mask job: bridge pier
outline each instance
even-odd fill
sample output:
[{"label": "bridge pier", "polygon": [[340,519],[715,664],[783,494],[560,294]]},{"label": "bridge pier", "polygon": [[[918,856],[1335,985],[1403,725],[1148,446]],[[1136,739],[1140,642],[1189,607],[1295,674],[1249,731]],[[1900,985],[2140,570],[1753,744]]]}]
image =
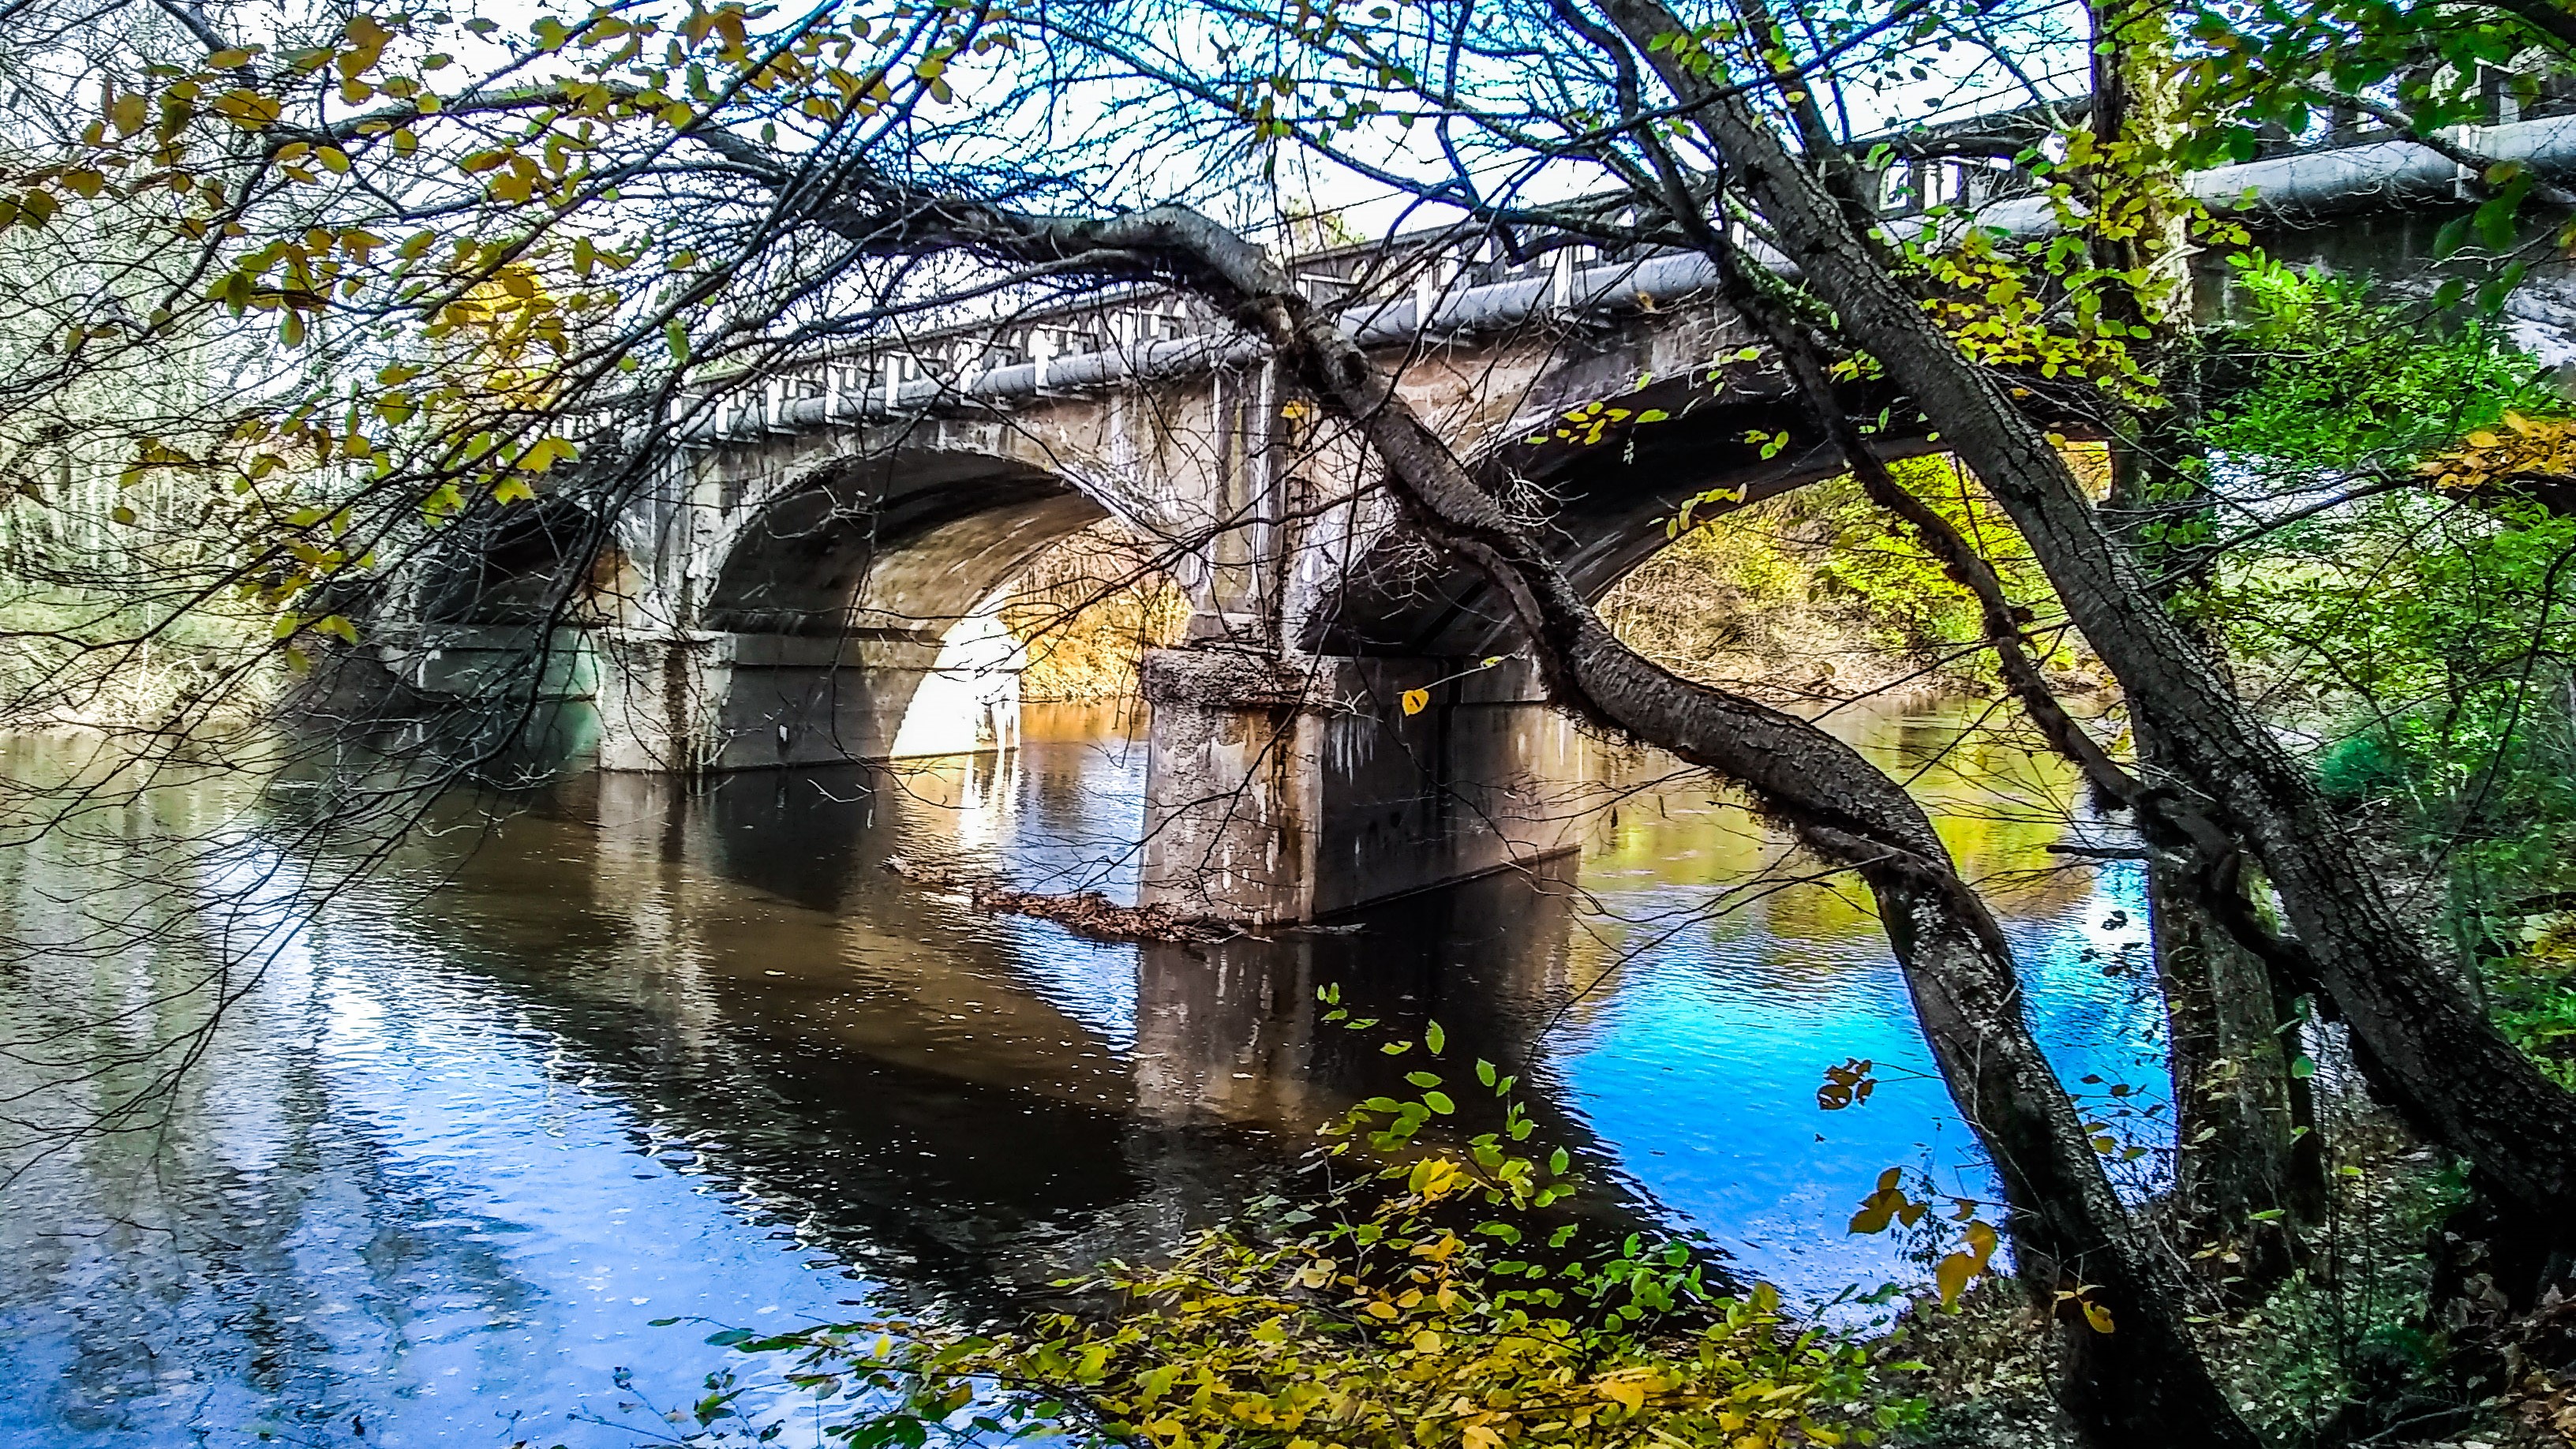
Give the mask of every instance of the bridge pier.
[{"label": "bridge pier", "polygon": [[[1581,786],[1604,775],[1601,749],[1544,701],[1530,667],[1517,660],[1462,674],[1460,661],[1332,657],[1280,660],[1212,649],[1159,651],[1148,656],[1143,682],[1151,711],[1140,899],[1253,924],[1309,920],[1577,849],[1589,820]],[[1416,689],[1430,693],[1429,707],[1407,716],[1402,697]]]},{"label": "bridge pier", "polygon": [[430,623],[390,632],[376,646],[380,662],[407,686],[425,695],[466,696],[488,693],[555,704],[590,699],[598,688],[597,662],[585,642],[586,630],[575,626],[504,623]]}]

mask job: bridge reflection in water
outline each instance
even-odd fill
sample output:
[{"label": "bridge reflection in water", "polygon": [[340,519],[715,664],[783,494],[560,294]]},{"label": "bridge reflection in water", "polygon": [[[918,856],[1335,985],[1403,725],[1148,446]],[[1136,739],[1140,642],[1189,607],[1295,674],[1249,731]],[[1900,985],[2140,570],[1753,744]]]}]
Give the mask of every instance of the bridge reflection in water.
[{"label": "bridge reflection in water", "polygon": [[[1542,1137],[1577,1149],[1598,1185],[1584,1211],[1612,1228],[1702,1229],[1745,1270],[1815,1296],[1900,1269],[1883,1241],[1846,1239],[1841,1224],[1881,1167],[1928,1160],[1976,1189],[1983,1173],[1934,1086],[1877,929],[1856,902],[1819,885],[1748,894],[1714,917],[1709,904],[1778,855],[1778,843],[1684,778],[1605,807],[1587,853],[1387,904],[1330,932],[1193,947],[1100,945],[907,885],[878,868],[891,853],[991,870],[1029,886],[1132,892],[1144,751],[1107,720],[1033,714],[1023,750],[911,767],[577,780],[501,826],[420,837],[393,863],[389,885],[337,903],[295,941],[227,1026],[167,1134],[44,1159],[14,1186],[0,1241],[0,1315],[22,1369],[0,1393],[0,1436],[103,1443],[206,1426],[366,1421],[411,1442],[490,1443],[506,1414],[614,1408],[613,1368],[670,1400],[709,1366],[694,1333],[647,1326],[674,1313],[755,1324],[851,1313],[850,1300],[991,1314],[1108,1255],[1145,1253],[1256,1192],[1286,1188],[1315,1127],[1417,1064],[1318,1019],[1325,982],[1400,1035],[1441,1020],[1456,1064],[1487,1057],[1527,1081]],[[2142,935],[2126,883],[2081,871],[2003,883],[2042,1026],[2072,1074],[2152,1080],[2155,1010],[2117,950]],[[1973,872],[2028,868],[2067,826],[2062,771],[1985,746],[1924,780]],[[13,1027],[50,1022],[67,987],[111,1000],[177,960],[99,968],[97,981],[0,984]],[[1854,1055],[1881,1062],[1887,1082],[1867,1107],[1828,1117],[1813,1102],[1822,1067]],[[1956,736],[1953,720],[1883,720],[1860,731],[1882,758],[1930,759]],[[551,1416],[539,1442],[584,1442]]]}]

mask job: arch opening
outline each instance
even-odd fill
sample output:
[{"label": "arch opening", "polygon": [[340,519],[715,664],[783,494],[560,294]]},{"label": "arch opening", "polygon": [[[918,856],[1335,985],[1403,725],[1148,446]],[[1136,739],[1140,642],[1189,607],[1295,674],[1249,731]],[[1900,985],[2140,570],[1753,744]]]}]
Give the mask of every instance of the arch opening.
[{"label": "arch opening", "polygon": [[1002,457],[913,449],[835,465],[756,508],[737,529],[700,615],[705,628],[728,640],[718,766],[732,768],[968,753],[1012,747],[1018,735],[1018,682],[1025,654],[1002,617],[1006,586],[1042,551],[1108,516],[1104,506],[1056,475]]},{"label": "arch opening", "polygon": [[[1794,708],[1889,695],[1987,694],[1999,688],[1981,609],[1907,526],[1869,500],[1856,479],[1842,473],[1726,512],[1666,543],[1657,528],[1654,549],[1594,598],[1605,624],[1633,649],[1679,675]],[[2038,563],[2001,507],[1951,454],[1934,452],[1894,460],[1896,480],[1958,530],[1992,566],[2029,627],[2026,637],[2062,692],[2089,695],[2107,687],[2107,676],[2069,626]],[[2077,444],[2068,456],[2097,488],[2107,486],[2108,459],[2097,445]]]},{"label": "arch opening", "polygon": [[530,626],[549,623],[583,625],[616,621],[634,597],[631,566],[605,521],[576,501],[554,498],[522,501],[467,515],[434,541],[412,611],[415,619],[426,625]]}]

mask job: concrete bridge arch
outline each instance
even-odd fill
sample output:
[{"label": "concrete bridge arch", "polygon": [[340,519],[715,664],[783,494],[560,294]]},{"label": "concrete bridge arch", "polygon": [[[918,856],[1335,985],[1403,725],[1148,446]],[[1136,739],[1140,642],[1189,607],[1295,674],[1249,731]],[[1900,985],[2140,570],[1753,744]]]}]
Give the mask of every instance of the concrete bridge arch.
[{"label": "concrete bridge arch", "polygon": [[508,709],[588,702],[598,690],[597,659],[589,641],[598,632],[632,625],[643,585],[616,520],[579,497],[526,499],[471,510],[448,524],[390,581],[388,602],[378,608],[375,657],[397,680],[424,696],[482,698]]},{"label": "concrete bridge arch", "polygon": [[602,764],[625,769],[743,769],[969,751],[1008,743],[1016,726],[1018,646],[993,611],[997,591],[1047,548],[1112,514],[1112,500],[1013,429],[938,426],[881,435],[831,435],[801,446],[715,449],[693,468],[694,527],[663,561],[657,626],[602,639],[611,667],[601,680]]}]

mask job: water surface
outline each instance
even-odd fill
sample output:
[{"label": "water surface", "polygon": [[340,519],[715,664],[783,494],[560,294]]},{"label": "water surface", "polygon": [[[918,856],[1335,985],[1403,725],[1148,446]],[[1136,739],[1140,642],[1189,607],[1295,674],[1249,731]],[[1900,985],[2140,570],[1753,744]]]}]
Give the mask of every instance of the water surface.
[{"label": "water surface", "polygon": [[[1543,1135],[1577,1149],[1595,1184],[1584,1211],[1613,1227],[1701,1232],[1736,1268],[1811,1301],[1915,1271],[1886,1239],[1851,1239],[1842,1225],[1882,1168],[1904,1164],[1976,1193],[1989,1176],[1935,1083],[1881,935],[1848,884],[1748,885],[1785,855],[1780,842],[1686,774],[1605,802],[1584,855],[1394,903],[1327,933],[1199,947],[1106,945],[906,885],[879,868],[891,853],[1000,873],[1033,887],[1130,893],[1145,752],[1106,713],[1033,711],[1024,749],[900,768],[741,775],[700,783],[590,776],[502,817],[452,803],[367,878],[305,915],[293,903],[355,862],[284,827],[274,806],[210,786],[16,853],[0,870],[8,931],[60,939],[0,975],[7,1187],[0,1190],[0,1443],[92,1445],[284,1442],[400,1445],[629,1444],[640,1410],[679,1404],[720,1356],[671,1316],[768,1327],[893,1307],[989,1318],[1047,1294],[1047,1282],[1112,1254],[1143,1254],[1255,1192],[1281,1188],[1316,1126],[1394,1079],[1391,1059],[1318,1018],[1326,983],[1400,1032],[1438,1018],[1454,1045],[1524,1076]],[[1917,775],[1963,862],[1992,886],[2030,980],[2034,1015],[2070,1078],[2163,1090],[2137,883],[2127,867],[2069,868],[2043,850],[2077,822],[2065,771],[1989,739],[1959,743],[1964,711],[1849,721],[1872,755]],[[1814,1097],[1824,1067],[1856,1056],[1876,1062],[1881,1085],[1866,1107],[1825,1114]],[[156,1109],[103,1134],[59,1130],[153,1088],[187,1041],[204,1046]],[[167,868],[175,897],[118,878],[152,841],[184,837],[226,844]],[[22,779],[56,743],[17,741],[2,760]],[[129,934],[76,949],[103,914]],[[2157,1117],[2118,1124],[2154,1143]]]}]

